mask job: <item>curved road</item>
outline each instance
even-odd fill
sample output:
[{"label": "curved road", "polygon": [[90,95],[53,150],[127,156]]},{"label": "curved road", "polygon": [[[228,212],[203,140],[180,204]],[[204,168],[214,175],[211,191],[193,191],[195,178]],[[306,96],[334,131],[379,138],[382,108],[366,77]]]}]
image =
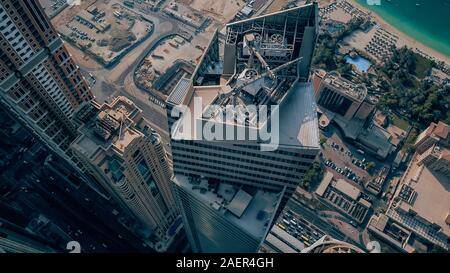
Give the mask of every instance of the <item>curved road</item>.
[{"label": "curved road", "polygon": [[154,23],[154,29],[152,35],[142,42],[120,59],[120,61],[111,68],[93,69],[81,68],[91,73],[96,78],[96,84],[92,86],[92,91],[99,102],[110,101],[120,95],[124,96],[132,100],[142,111],[152,127],[160,133],[165,143],[169,143],[169,138],[167,130],[167,119],[165,110],[158,105],[150,101],[150,95],[137,87],[134,81],[134,72],[143,59],[163,40],[170,36],[186,33],[192,33],[192,30],[181,28],[180,23],[176,20],[159,13],[152,13],[154,12],[145,13],[139,10],[133,9],[134,12],[146,18]]}]

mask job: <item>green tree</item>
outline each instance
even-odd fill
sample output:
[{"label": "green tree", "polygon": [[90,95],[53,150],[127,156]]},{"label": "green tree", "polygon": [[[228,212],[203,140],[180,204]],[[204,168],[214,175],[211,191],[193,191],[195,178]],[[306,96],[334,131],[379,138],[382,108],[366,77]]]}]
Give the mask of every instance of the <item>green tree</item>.
[{"label": "green tree", "polygon": [[372,172],[375,167],[376,167],[376,163],[371,161],[371,162],[368,163],[366,167],[366,168],[368,172]]},{"label": "green tree", "polygon": [[322,146],[327,142],[327,138],[326,138],[322,136],[320,138],[320,145]]},{"label": "green tree", "polygon": [[302,181],[300,184],[301,187],[306,190],[310,190],[314,188],[319,183],[320,183],[323,178],[324,174],[324,171],[322,167],[319,162],[314,162],[310,169],[306,172]]}]

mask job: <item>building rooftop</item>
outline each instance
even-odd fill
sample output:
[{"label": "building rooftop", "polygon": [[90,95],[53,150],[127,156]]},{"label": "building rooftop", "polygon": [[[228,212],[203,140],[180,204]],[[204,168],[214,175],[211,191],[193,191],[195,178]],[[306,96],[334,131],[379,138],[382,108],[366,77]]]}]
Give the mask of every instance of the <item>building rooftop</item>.
[{"label": "building rooftop", "polygon": [[415,155],[403,177],[388,211],[388,215],[433,242],[443,245],[448,249],[448,237],[450,237],[450,226],[445,222],[450,212],[450,178],[438,172],[432,171],[423,165],[419,165],[418,155]]},{"label": "building rooftop", "polygon": [[450,139],[450,126],[440,121],[436,124],[437,123],[432,122],[428,128],[421,133],[418,137],[416,141],[416,144],[420,142],[425,136],[435,137],[441,140],[446,140]]},{"label": "building rooftop", "polygon": [[323,82],[330,86],[334,87],[338,90],[343,94],[352,99],[361,102],[367,97],[368,93],[367,88],[362,84],[357,84],[342,77],[340,75],[338,72],[333,71],[326,74],[323,78]]},{"label": "building rooftop", "polygon": [[103,160],[104,157],[108,157],[115,154],[121,157],[129,145],[134,141],[143,137],[149,137],[150,140],[156,142],[160,141],[160,137],[153,130],[148,127],[146,122],[142,115],[142,112],[135,104],[125,97],[119,96],[112,103],[100,105],[94,102],[91,104],[85,104],[77,113],[76,118],[80,125],[78,130],[80,134],[72,144],[72,148],[98,164],[102,169],[110,171],[111,176],[119,178],[115,181],[119,181],[122,176],[114,171],[119,169],[119,167],[115,168],[113,167],[119,164],[111,160]]},{"label": "building rooftop", "polygon": [[[253,18],[227,24],[225,47],[222,56],[219,47],[219,36],[217,31],[213,36],[202,56],[189,85],[186,80],[180,83],[169,96],[168,102],[175,105],[184,104],[191,110],[191,120],[211,121],[232,126],[239,126],[260,130],[269,126],[269,119],[258,117],[257,111],[247,111],[252,107],[267,106],[270,115],[275,110],[270,106],[279,106],[280,118],[280,144],[318,148],[319,138],[316,109],[311,83],[304,83],[309,75],[309,65],[313,50],[317,27],[316,17],[317,4],[307,5]],[[203,108],[196,116],[194,112],[195,98],[201,98]],[[183,136],[195,137],[196,130],[183,131]],[[260,28],[253,28],[264,21]]]},{"label": "building rooftop", "polygon": [[317,188],[315,192],[317,195],[322,196],[324,196],[323,195],[330,184],[333,180],[333,176],[334,177],[332,173],[327,171],[324,176],[321,182]]},{"label": "building rooftop", "polygon": [[226,208],[232,213],[236,216],[240,218],[249,205],[253,198],[251,195],[241,189],[235,194],[235,195],[231,201],[227,206]]},{"label": "building rooftop", "polygon": [[82,116],[81,126],[79,129],[80,135],[75,141],[76,146],[84,150],[85,154],[94,154],[97,148],[101,148],[105,150],[113,148],[119,152],[123,152],[127,145],[134,139],[144,135],[144,134],[135,128],[142,121],[141,110],[135,106],[133,102],[124,97],[118,97],[110,104],[102,104],[104,105],[93,104],[85,106],[86,110],[78,113],[78,117]]},{"label": "building rooftop", "polygon": [[343,179],[338,179],[334,185],[334,188],[345,194],[349,197],[353,199],[353,200],[357,200],[361,193],[361,191],[357,188],[348,182]]},{"label": "building rooftop", "polygon": [[337,210],[342,212],[359,222],[363,222],[367,215],[368,211],[372,204],[366,200],[362,198],[361,189],[353,181],[349,181],[342,179],[335,179],[332,173],[326,172],[321,182],[315,192],[317,196],[319,196],[325,201],[334,206]]},{"label": "building rooftop", "polygon": [[445,123],[439,121],[437,125],[434,126],[434,128],[433,133],[443,139],[446,139],[450,137],[450,126]]},{"label": "building rooftop", "polygon": [[273,217],[281,197],[281,193],[276,193],[253,189],[251,193],[247,192],[246,189],[237,187],[237,186],[225,183],[217,182],[212,183],[205,179],[197,179],[181,175],[175,175],[172,179],[176,184],[200,200],[208,204],[229,220],[256,238],[262,238],[265,234],[269,224]]},{"label": "building rooftop", "polygon": [[357,247],[346,242],[340,241],[333,238],[327,235],[326,235],[317,241],[309,247],[302,250],[302,253],[365,253],[365,251]]}]

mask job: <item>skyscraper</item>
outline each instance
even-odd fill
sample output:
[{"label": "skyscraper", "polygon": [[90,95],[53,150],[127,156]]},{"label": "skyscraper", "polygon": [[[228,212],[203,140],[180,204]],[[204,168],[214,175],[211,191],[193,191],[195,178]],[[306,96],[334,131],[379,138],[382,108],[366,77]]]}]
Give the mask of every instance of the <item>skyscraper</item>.
[{"label": "skyscraper", "polygon": [[90,101],[92,97],[89,87],[63,45],[62,41],[44,13],[38,2],[34,0],[5,0],[0,2],[0,100],[3,106],[16,118],[51,148],[64,157],[70,144],[76,138],[76,128],[72,122],[72,118],[76,110],[83,102]]},{"label": "skyscraper", "polygon": [[122,97],[118,98],[110,104],[99,105],[93,99],[90,88],[65,48],[62,41],[46,16],[38,1],[32,0],[19,1],[7,0],[0,2],[0,100],[12,115],[29,129],[56,153],[76,166],[90,186],[107,198],[111,197],[141,224],[138,230],[156,250],[162,251],[170,244],[174,234],[181,226],[172,227],[179,216],[169,184],[171,173],[166,161],[166,155],[158,135],[149,128],[142,117],[141,112],[132,102]]},{"label": "skyscraper", "polygon": [[[167,107],[171,132],[174,171],[173,184],[178,196],[189,240],[195,251],[219,252],[232,250],[232,244],[237,250],[240,242],[247,242],[250,235],[252,243],[238,248],[242,252],[256,251],[255,241],[260,242],[298,185],[319,152],[319,132],[312,85],[309,81],[310,66],[318,33],[318,9],[317,2],[303,6],[228,24],[225,36],[224,55],[220,56],[221,47],[218,32],[213,36],[191,79],[182,79],[168,97]],[[261,108],[265,106],[270,110],[270,118],[264,119],[247,110],[252,107]],[[219,137],[212,139],[203,133],[212,127],[211,133]],[[260,135],[264,131],[272,131],[270,140]],[[245,129],[245,138],[237,136],[239,129]],[[260,233],[251,229],[252,225],[261,226]],[[228,222],[239,223],[235,227]],[[269,192],[274,195],[269,198]]]},{"label": "skyscraper", "polygon": [[154,248],[160,251],[165,249],[173,238],[179,225],[180,221],[176,221],[179,214],[175,202],[170,185],[171,172],[168,166],[165,152],[159,135],[150,128],[143,117],[142,112],[135,104],[125,97],[118,97],[110,104],[100,105],[96,103],[87,104],[76,113],[75,118],[80,124],[79,135],[76,140],[72,143],[71,148],[83,167],[86,174],[99,183],[100,187],[139,220],[142,225],[142,233],[154,239]]},{"label": "skyscraper", "polygon": [[[37,234],[25,228],[0,218],[0,254],[3,253],[53,253],[62,250],[57,245],[38,234]],[[11,215],[18,216],[13,213],[12,212]]]}]

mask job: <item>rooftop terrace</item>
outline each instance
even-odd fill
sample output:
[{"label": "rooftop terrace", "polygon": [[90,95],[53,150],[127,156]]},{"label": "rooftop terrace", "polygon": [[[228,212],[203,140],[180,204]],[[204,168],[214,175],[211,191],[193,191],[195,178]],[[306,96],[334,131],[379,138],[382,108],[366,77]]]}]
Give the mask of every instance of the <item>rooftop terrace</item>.
[{"label": "rooftop terrace", "polygon": [[364,85],[358,84],[356,84],[346,79],[341,77],[337,72],[328,72],[323,79],[323,82],[337,89],[349,97],[353,99],[361,102],[362,101],[366,98],[368,93],[367,89]]},{"label": "rooftop terrace", "polygon": [[387,214],[416,233],[441,246],[449,249],[450,228],[447,222],[448,216],[450,212],[450,178],[438,172],[430,170],[425,165],[419,165],[418,159],[416,154],[408,168],[394,197]]},{"label": "rooftop terrace", "polygon": [[256,238],[262,238],[266,233],[268,226],[279,203],[281,197],[280,193],[269,192],[253,189],[248,193],[249,189],[240,188],[230,184],[217,182],[212,183],[205,179],[197,179],[181,175],[175,175],[172,180],[179,186],[183,188],[191,194],[208,204],[229,220]]},{"label": "rooftop terrace", "polygon": [[[119,169],[119,163],[114,160],[102,160],[106,157],[109,157],[115,154],[120,158],[131,143],[139,138],[147,136],[152,141],[158,142],[160,137],[151,129],[147,125],[142,115],[142,111],[132,102],[128,99],[120,96],[115,99],[111,104],[106,104],[100,105],[96,103],[86,104],[77,114],[77,118],[80,123],[79,130],[80,134],[76,140],[72,143],[72,148],[77,152],[97,163],[100,168],[112,171],[111,175],[115,175],[113,171]],[[114,179],[118,181],[121,179]]]},{"label": "rooftop terrace", "polygon": [[[168,103],[176,105],[185,104],[191,111],[193,120],[211,121],[234,126],[241,126],[258,130],[268,127],[271,112],[279,108],[280,118],[280,143],[291,146],[318,147],[318,125],[312,88],[308,82],[309,68],[317,33],[317,3],[303,6],[227,24],[226,40],[222,56],[219,44],[219,36],[216,32],[207,47],[192,77],[190,86],[185,80],[177,86],[169,96]],[[202,115],[194,113],[194,98],[202,98]],[[269,118],[258,116],[256,109],[262,106],[267,106]],[[190,134],[195,139],[195,130],[183,133],[185,137]],[[280,106],[275,109],[270,106]]]}]

